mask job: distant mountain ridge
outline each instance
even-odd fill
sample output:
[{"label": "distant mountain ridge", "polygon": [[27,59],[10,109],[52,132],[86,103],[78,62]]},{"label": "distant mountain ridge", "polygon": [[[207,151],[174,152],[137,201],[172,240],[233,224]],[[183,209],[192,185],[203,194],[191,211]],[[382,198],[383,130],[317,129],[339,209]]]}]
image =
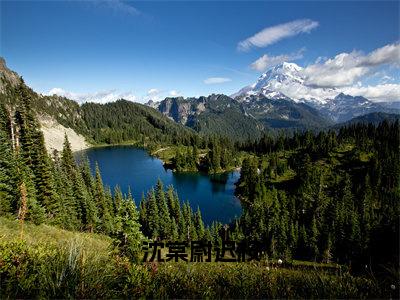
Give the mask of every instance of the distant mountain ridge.
[{"label": "distant mountain ridge", "polygon": [[282,98],[276,97],[271,98],[263,95],[256,95],[252,96],[248,96],[245,102],[242,102],[245,112],[264,124],[266,126],[273,129],[303,129],[322,128],[330,125],[332,122],[325,118],[314,108],[304,103],[295,102],[291,99],[286,97]]},{"label": "distant mountain ridge", "polygon": [[380,112],[374,112],[368,114],[357,117],[342,123],[337,124],[333,127],[338,128],[339,128],[343,126],[347,126],[353,124],[361,123],[365,123],[377,125],[386,120],[387,121],[392,123],[398,121],[400,121],[400,114],[396,114]]},{"label": "distant mountain ridge", "polygon": [[255,138],[260,137],[265,128],[263,124],[247,114],[241,103],[225,95],[217,94],[213,94],[207,97],[191,98],[175,97],[177,98],[167,98],[153,107],[157,108],[161,113],[179,123],[189,127],[203,134],[217,134],[237,139]]},{"label": "distant mountain ridge", "polygon": [[361,96],[353,96],[344,94],[337,90],[331,88],[317,89],[311,86],[305,84],[306,79],[302,73],[303,68],[294,63],[284,62],[268,70],[263,74],[259,78],[254,84],[244,87],[236,93],[231,96],[240,102],[246,102],[251,98],[253,102],[255,97],[259,99],[269,98],[270,99],[279,99],[292,100],[297,103],[304,103],[316,109],[327,121],[334,122],[344,122],[358,116],[373,112],[400,113],[399,106],[394,103],[379,103],[371,101]]},{"label": "distant mountain ridge", "polygon": [[191,98],[167,98],[158,103],[150,102],[148,105],[157,109],[162,113],[175,121],[194,129],[200,133],[213,133],[225,135],[234,138],[258,138],[263,130],[286,129],[298,129],[319,128],[329,126],[332,122],[326,119],[314,108],[303,103],[296,102],[289,98],[276,93],[274,96],[261,94],[255,95],[249,95],[244,99],[234,99],[225,95],[211,95],[207,97]]},{"label": "distant mountain ridge", "polygon": [[206,97],[190,98],[177,97],[167,98],[159,102],[151,101],[145,105],[124,100],[106,104],[88,103],[80,105],[75,101],[57,95],[47,96],[38,94],[25,85],[17,73],[8,69],[4,60],[0,58],[0,104],[6,105],[10,110],[10,114],[15,113],[15,109],[18,105],[17,89],[21,88],[30,95],[32,108],[37,114],[42,126],[48,145],[54,145],[50,148],[61,149],[64,133],[71,134],[70,139],[77,142],[77,149],[86,147],[91,143],[117,143],[128,140],[141,140],[146,144],[146,139],[172,141],[178,138],[184,140],[197,133],[211,135],[221,135],[237,140],[257,139],[266,131],[272,133],[280,129],[289,130],[321,129],[330,127],[336,123],[342,123],[370,113],[400,114],[400,109],[388,107],[359,96],[355,97],[341,93],[332,98],[324,101],[299,99],[292,99],[281,92],[271,89],[288,80],[296,85],[304,83],[299,75],[301,69],[297,65],[285,63],[264,73],[256,83],[243,89],[234,98],[221,94],[213,94]]},{"label": "distant mountain ridge", "polygon": [[[237,128],[244,128],[248,122],[258,122],[252,126],[258,131],[264,127],[265,130],[286,129],[319,129],[331,126],[332,124],[345,122],[359,116],[375,112],[396,113],[400,112],[393,103],[375,103],[364,97],[347,95],[334,89],[316,89],[305,84],[306,79],[303,74],[301,67],[293,63],[284,62],[268,70],[260,76],[256,82],[243,88],[229,97],[224,95],[211,95],[207,97],[191,98],[168,98],[157,103],[152,101],[147,104],[157,109],[162,113],[175,121],[190,127],[201,133],[207,127],[207,132],[218,131],[221,126],[225,127],[223,132],[237,132]],[[252,134],[251,129],[240,130],[240,135],[248,136]],[[218,128],[211,128],[210,124],[218,125],[214,120],[219,117]],[[282,91],[287,91],[297,97],[290,97]],[[234,122],[229,122],[235,114]],[[318,94],[322,90],[323,94]],[[245,116],[240,117],[240,113]]]},{"label": "distant mountain ridge", "polygon": [[324,104],[313,103],[309,104],[319,111],[322,115],[336,123],[344,122],[360,116],[375,112],[392,113],[400,113],[400,109],[390,108],[386,107],[378,103],[373,102],[361,96],[352,96],[341,93],[334,98],[330,99]]}]

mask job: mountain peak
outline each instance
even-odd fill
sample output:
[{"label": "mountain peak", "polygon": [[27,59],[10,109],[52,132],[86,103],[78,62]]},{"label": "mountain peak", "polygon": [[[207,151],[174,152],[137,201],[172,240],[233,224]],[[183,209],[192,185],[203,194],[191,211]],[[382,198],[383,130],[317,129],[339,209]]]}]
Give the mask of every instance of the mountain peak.
[{"label": "mountain peak", "polygon": [[340,98],[348,96],[349,95],[347,95],[342,92],[338,94],[335,98]]},{"label": "mountain peak", "polygon": [[301,71],[303,68],[294,63],[284,62],[281,63],[274,67],[274,69],[281,69],[287,71]]},{"label": "mountain peak", "polygon": [[[7,67],[5,59],[2,57],[0,57],[0,77],[4,78],[6,80],[13,86],[15,86],[19,84],[21,80],[18,74]],[[0,82],[0,91],[1,93],[4,89],[4,84],[1,80]]]},{"label": "mountain peak", "polygon": [[333,99],[336,100],[350,100],[365,101],[363,102],[367,101],[369,102],[371,101],[362,96],[354,96],[341,92]]},{"label": "mountain peak", "polygon": [[266,96],[272,92],[276,92],[296,102],[310,102],[320,104],[326,103],[327,99],[326,95],[335,95],[338,93],[333,89],[315,89],[313,87],[306,84],[306,78],[302,67],[295,63],[283,62],[269,69],[259,77],[257,81],[253,84],[241,89],[240,91],[232,95],[232,97],[243,99],[249,96],[262,94]]},{"label": "mountain peak", "polygon": [[279,75],[294,76],[295,74],[298,75],[298,74],[302,69],[303,68],[294,63],[284,62],[281,63],[270,68],[264,73],[259,77],[258,81],[263,80],[266,78],[270,78],[279,74]]},{"label": "mountain peak", "polygon": [[[253,84],[242,89],[237,93],[232,95],[232,97],[236,97],[245,98],[252,95],[263,95],[266,97],[270,97],[272,96],[282,98],[287,98],[284,92],[281,91],[280,87],[283,85],[302,85],[304,81],[301,72],[302,68],[294,63],[283,62],[269,69],[259,77],[257,81]],[[277,93],[273,95],[272,92]]]}]

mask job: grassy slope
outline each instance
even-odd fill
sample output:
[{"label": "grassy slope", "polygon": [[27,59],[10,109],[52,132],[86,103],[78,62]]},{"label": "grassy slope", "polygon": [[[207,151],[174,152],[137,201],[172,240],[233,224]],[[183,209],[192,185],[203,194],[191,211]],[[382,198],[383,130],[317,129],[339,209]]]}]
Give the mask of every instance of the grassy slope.
[{"label": "grassy slope", "polygon": [[[42,243],[51,244],[57,246],[61,246],[72,241],[74,241],[86,249],[96,249],[96,252],[106,254],[110,250],[111,239],[108,237],[103,235],[68,231],[44,224],[39,225],[35,225],[31,223],[26,223],[23,225],[22,238],[28,245],[34,246]],[[17,220],[11,220],[0,216],[0,242],[20,240],[21,235],[21,226]]]},{"label": "grassy slope", "polygon": [[383,295],[371,279],[354,277],[333,266],[329,271],[326,266],[314,265],[305,269],[303,262],[282,267],[272,262],[224,263],[192,263],[134,264],[119,255],[111,245],[111,240],[107,237],[95,234],[70,232],[46,225],[25,224],[22,241],[18,221],[0,218],[0,298],[32,298],[39,297],[62,298],[112,298],[126,297],[137,298],[141,297],[158,298],[291,298],[362,298]]}]

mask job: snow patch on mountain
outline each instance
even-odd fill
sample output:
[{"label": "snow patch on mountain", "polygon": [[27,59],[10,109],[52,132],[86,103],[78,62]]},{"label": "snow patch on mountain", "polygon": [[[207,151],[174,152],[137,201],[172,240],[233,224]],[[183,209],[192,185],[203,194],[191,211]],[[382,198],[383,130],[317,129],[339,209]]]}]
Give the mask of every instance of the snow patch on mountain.
[{"label": "snow patch on mountain", "polygon": [[284,62],[270,69],[259,77],[259,79],[253,84],[245,87],[231,96],[243,101],[246,100],[247,96],[256,95],[264,96],[268,98],[276,99],[281,98],[285,99],[289,98],[297,102],[314,102],[323,104],[326,103],[327,99],[335,97],[340,92],[332,88],[318,88],[305,85],[306,79],[303,70],[303,68],[294,63]]}]

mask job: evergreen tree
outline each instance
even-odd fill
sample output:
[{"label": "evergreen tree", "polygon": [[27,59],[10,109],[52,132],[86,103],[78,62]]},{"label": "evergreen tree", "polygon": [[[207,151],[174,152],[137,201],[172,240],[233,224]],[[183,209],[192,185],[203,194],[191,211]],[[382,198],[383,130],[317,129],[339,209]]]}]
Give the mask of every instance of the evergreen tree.
[{"label": "evergreen tree", "polygon": [[194,217],[194,225],[196,229],[196,234],[198,239],[200,240],[204,240],[205,238],[205,227],[202,218],[201,212],[199,207],[198,207]]},{"label": "evergreen tree", "polygon": [[147,210],[147,221],[149,233],[149,236],[154,239],[155,238],[159,237],[160,228],[159,227],[159,215],[157,202],[155,192],[153,188],[148,194],[147,199],[148,203]]},{"label": "evergreen tree", "polygon": [[98,165],[96,165],[95,172],[95,182],[94,199],[98,206],[99,215],[100,221],[100,230],[105,233],[112,233],[114,230],[114,226],[111,213],[110,211],[113,207],[110,207],[108,197],[105,193],[101,176],[100,171]]},{"label": "evergreen tree", "polygon": [[155,195],[156,195],[157,207],[159,215],[158,218],[158,233],[160,236],[160,238],[164,239],[171,235],[171,221],[167,202],[164,189],[163,184],[160,179],[159,181],[158,179],[156,186]]},{"label": "evergreen tree", "polygon": [[19,210],[21,213],[21,208],[23,208],[23,204],[26,203],[26,213],[24,219],[32,222],[37,225],[38,225],[44,222],[46,218],[45,215],[45,210],[38,202],[36,196],[36,190],[35,185],[33,179],[33,174],[29,168],[19,165],[20,172],[19,174],[21,181],[19,185],[20,187],[20,194],[21,198],[19,204]]},{"label": "evergreen tree", "polygon": [[149,231],[147,215],[146,198],[145,200],[144,194],[142,194],[142,198],[140,203],[139,216],[139,221],[141,225],[142,231],[144,234],[144,235],[148,236],[149,235]]},{"label": "evergreen tree", "polygon": [[4,216],[6,215],[10,215],[16,212],[17,208],[18,195],[17,190],[18,190],[17,181],[17,167],[15,159],[10,145],[6,136],[5,132],[0,128],[0,215]]},{"label": "evergreen tree", "polygon": [[119,209],[118,214],[121,221],[121,225],[117,234],[120,238],[120,242],[119,247],[123,254],[132,259],[138,259],[138,253],[140,249],[143,236],[140,230],[139,215],[134,201],[130,192],[130,190],[127,198],[122,199]]}]

